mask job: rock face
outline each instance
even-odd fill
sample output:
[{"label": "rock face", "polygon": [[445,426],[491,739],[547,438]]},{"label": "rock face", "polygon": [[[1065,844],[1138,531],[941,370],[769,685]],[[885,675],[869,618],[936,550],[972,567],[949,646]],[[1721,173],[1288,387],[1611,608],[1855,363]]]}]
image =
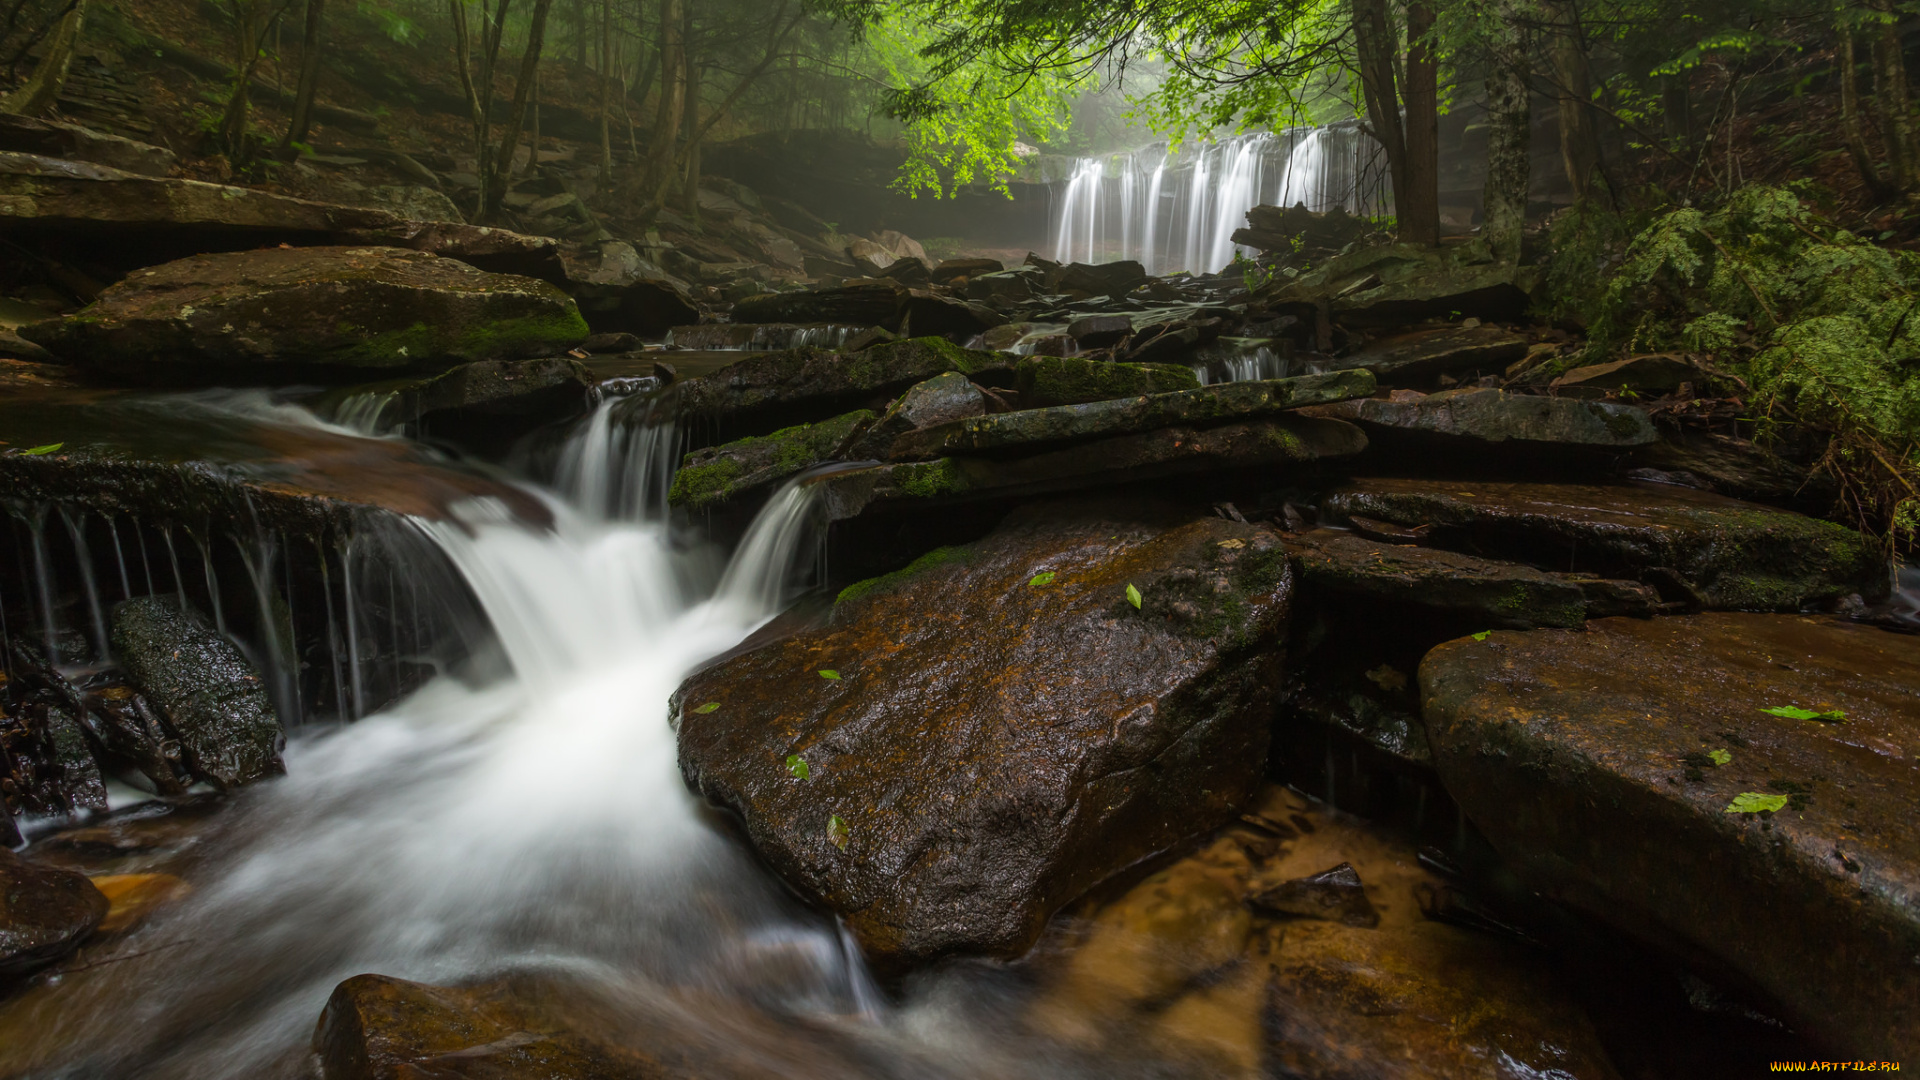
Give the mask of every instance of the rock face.
[{"label": "rock face", "polygon": [[587,328],[571,300],[553,286],[528,278],[484,273],[459,261],[393,248],[270,249],[196,257],[141,271],[103,292],[95,304],[76,316],[26,327],[23,335],[76,364],[146,381],[181,383],[302,378],[365,378],[369,371],[406,371],[457,363],[561,354],[587,337]]},{"label": "rock face", "polygon": [[[1550,895],[1692,956],[1711,958],[1786,1008],[1793,1022],[1849,1054],[1894,1060],[1920,1053],[1920,733],[1920,647],[1914,638],[1822,617],[1713,614],[1686,618],[1596,621],[1584,632],[1501,633],[1439,646],[1421,665],[1420,680],[1430,741],[1447,788],[1495,846]],[[1773,810],[1737,813],[1742,801]]]},{"label": "rock face", "polygon": [[816,424],[798,426],[689,453],[676,473],[668,495],[671,506],[705,510],[752,492],[760,492],[826,460],[861,427],[874,421],[873,413],[862,410]]},{"label": "rock face", "polygon": [[1509,628],[1576,627],[1591,617],[1652,614],[1661,604],[1656,591],[1639,583],[1544,571],[1520,564],[1490,560],[1451,551],[1382,542],[1350,532],[1317,530],[1288,538],[1288,546],[1302,580],[1316,587],[1402,604],[1411,604],[1481,617],[1487,626]]},{"label": "rock face", "polygon": [[107,915],[109,901],[80,873],[32,864],[0,846],[0,977],[23,974],[61,957],[78,945]]},{"label": "rock face", "polygon": [[1429,381],[1443,373],[1473,370],[1498,371],[1527,354],[1527,340],[1498,326],[1484,325],[1470,328],[1456,327],[1416,332],[1371,342],[1354,354],[1334,362],[1336,368],[1362,368],[1372,371],[1383,384],[1402,386]]},{"label": "rock face", "polygon": [[1471,388],[1421,395],[1399,391],[1392,399],[1366,398],[1321,407],[1315,414],[1357,422],[1375,436],[1403,433],[1413,437],[1498,443],[1513,442],[1628,449],[1654,443],[1660,438],[1645,410],[1622,404],[1514,394],[1495,389]]},{"label": "rock face", "polygon": [[739,429],[764,431],[789,425],[823,420],[855,408],[876,407],[921,381],[952,371],[987,380],[1010,373],[1011,360],[998,354],[967,350],[940,339],[911,339],[881,344],[850,354],[810,347],[750,355],[706,377],[689,380],[678,388],[680,414],[722,420]]},{"label": "rock face", "polygon": [[756,847],[792,886],[843,915],[870,955],[897,966],[953,953],[1018,954],[1057,908],[1109,873],[1223,820],[1252,790],[1263,770],[1268,729],[1264,706],[1276,681],[1292,582],[1276,536],[1262,528],[1158,507],[1085,503],[1019,511],[988,538],[964,548],[942,549],[905,570],[843,591],[829,624],[728,659],[692,677],[675,695],[682,768],[691,787],[741,816]]},{"label": "rock face", "polygon": [[170,172],[177,159],[174,153],[160,147],[93,130],[77,125],[11,114],[0,114],[0,151],[87,162],[141,175],[164,177]]},{"label": "rock face", "polygon": [[1835,524],[1685,488],[1366,479],[1330,495],[1322,506],[1337,522],[1360,516],[1410,528],[1432,526],[1429,537],[1435,545],[1605,576],[1643,579],[1692,602],[1714,608],[1787,611],[1857,593],[1874,598],[1888,589],[1884,561],[1867,538]]},{"label": "rock face", "polygon": [[202,616],[168,598],[147,597],[128,600],[115,607],[112,617],[112,644],[117,659],[178,736],[188,771],[226,790],[285,772],[279,755],[285,738],[260,676],[234,646]]}]

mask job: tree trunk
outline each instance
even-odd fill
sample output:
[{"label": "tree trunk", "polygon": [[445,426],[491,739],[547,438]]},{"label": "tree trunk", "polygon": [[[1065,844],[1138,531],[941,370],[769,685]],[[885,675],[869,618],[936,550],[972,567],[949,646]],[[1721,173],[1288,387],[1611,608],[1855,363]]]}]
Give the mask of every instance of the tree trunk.
[{"label": "tree trunk", "polygon": [[1595,115],[1591,105],[1592,93],[1591,70],[1575,5],[1568,0],[1559,0],[1554,5],[1554,39],[1552,52],[1563,160],[1575,202],[1592,198],[1609,207],[1613,199],[1600,170],[1601,152]]},{"label": "tree trunk", "polygon": [[700,136],[703,130],[699,123],[703,71],[700,65],[689,63],[687,100],[684,112],[685,129],[682,154],[685,168],[681,177],[680,205],[683,212],[697,222],[699,218],[698,186],[700,175]]},{"label": "tree trunk", "polygon": [[601,59],[599,108],[601,155],[599,178],[602,190],[610,189],[613,181],[613,166],[610,112],[612,83],[614,76],[613,45],[613,0],[603,0],[601,26]]},{"label": "tree trunk", "polygon": [[1484,197],[1482,233],[1495,259],[1517,263],[1521,253],[1530,181],[1530,105],[1526,74],[1526,51],[1521,28],[1510,6],[1505,6],[1500,20],[1501,38],[1495,44],[1486,82],[1489,133],[1487,173]]},{"label": "tree trunk", "polygon": [[321,32],[326,0],[307,0],[305,24],[302,41],[301,64],[290,125],[281,145],[284,149],[308,140],[311,123],[311,114],[322,53]]},{"label": "tree trunk", "polygon": [[530,155],[526,175],[533,176],[537,171],[541,143],[540,74],[536,66],[533,76],[532,91],[528,107],[530,118]]},{"label": "tree trunk", "polygon": [[1867,189],[1876,199],[1884,199],[1894,194],[1893,188],[1881,174],[1868,151],[1864,129],[1861,121],[1857,82],[1858,78],[1855,36],[1851,28],[1843,26],[1840,30],[1839,71],[1842,128],[1848,150]]},{"label": "tree trunk", "polygon": [[687,60],[683,29],[683,0],[661,0],[659,80],[660,89],[648,155],[648,161],[640,193],[642,219],[649,220],[663,207],[677,157],[675,150],[684,107]]},{"label": "tree trunk", "polygon": [[250,114],[250,87],[259,65],[266,34],[276,16],[290,5],[291,0],[233,0],[230,6],[235,18],[233,46],[235,83],[217,134],[222,148],[231,160],[239,161],[247,155],[246,136]]},{"label": "tree trunk", "polygon": [[[527,118],[530,99],[536,81],[547,21],[554,0],[535,0],[527,41],[504,134],[496,158],[498,164],[485,196],[479,223],[488,223],[497,217],[509,187],[509,176]],[[533,156],[537,159],[537,147]]]},{"label": "tree trunk", "polygon": [[1438,60],[1428,36],[1436,23],[1433,7],[1425,0],[1413,0],[1407,4],[1407,34],[1406,85],[1403,93],[1406,109],[1406,164],[1405,201],[1397,206],[1402,242],[1435,245],[1439,243],[1438,92]]},{"label": "tree trunk", "polygon": [[1385,0],[1353,0],[1353,27],[1368,122],[1377,141],[1382,145],[1387,158],[1396,213],[1408,205],[1407,181],[1407,145],[1401,120],[1393,60],[1395,39]]},{"label": "tree trunk", "polygon": [[1876,111],[1894,189],[1904,192],[1913,188],[1915,168],[1914,128],[1906,72],[1898,27],[1899,16],[1887,0],[1879,0],[1873,5],[1880,18],[1874,36],[1872,51]]},{"label": "tree trunk", "polygon": [[0,100],[0,113],[30,116],[38,116],[53,108],[66,82],[75,48],[83,30],[89,0],[75,0],[73,6],[62,18],[60,25],[50,37],[42,58],[24,84]]}]

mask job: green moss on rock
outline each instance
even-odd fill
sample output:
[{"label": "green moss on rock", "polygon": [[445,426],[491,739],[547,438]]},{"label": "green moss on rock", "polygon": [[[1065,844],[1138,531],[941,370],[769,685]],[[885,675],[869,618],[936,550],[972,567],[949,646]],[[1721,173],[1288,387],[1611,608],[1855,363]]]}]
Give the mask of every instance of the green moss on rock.
[{"label": "green moss on rock", "polygon": [[953,562],[963,561],[970,557],[969,550],[961,547],[945,546],[927,552],[902,569],[886,574],[856,582],[843,589],[837,596],[835,602],[836,606],[846,604],[879,590],[890,588],[934,567]]},{"label": "green moss on rock", "polygon": [[858,410],[820,423],[796,425],[767,435],[748,438],[687,454],[669,492],[669,505],[690,508],[707,508],[735,497],[744,492],[782,481],[826,460],[857,430],[874,419],[872,411]]},{"label": "green moss on rock", "polygon": [[1039,407],[1085,403],[1134,396],[1198,389],[1201,385],[1191,369],[1182,365],[1122,363],[1074,357],[1042,357],[1025,357],[1016,367],[1016,385],[1026,406]]}]

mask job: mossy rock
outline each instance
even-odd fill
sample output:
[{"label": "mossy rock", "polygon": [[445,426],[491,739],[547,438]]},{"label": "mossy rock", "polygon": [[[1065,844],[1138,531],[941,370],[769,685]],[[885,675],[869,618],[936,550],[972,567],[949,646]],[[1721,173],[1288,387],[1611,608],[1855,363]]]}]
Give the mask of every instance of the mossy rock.
[{"label": "mossy rock", "polygon": [[1201,384],[1192,369],[1183,365],[1123,363],[1075,357],[1032,356],[1021,359],[1015,370],[1016,387],[1020,393],[1022,404],[1033,408],[1087,403],[1148,394],[1166,393],[1200,388]]},{"label": "mossy rock", "polygon": [[874,421],[874,413],[860,409],[822,423],[790,427],[765,436],[752,437],[688,453],[669,491],[669,505],[691,509],[709,509],[744,494],[781,482],[823,462],[859,428]]}]

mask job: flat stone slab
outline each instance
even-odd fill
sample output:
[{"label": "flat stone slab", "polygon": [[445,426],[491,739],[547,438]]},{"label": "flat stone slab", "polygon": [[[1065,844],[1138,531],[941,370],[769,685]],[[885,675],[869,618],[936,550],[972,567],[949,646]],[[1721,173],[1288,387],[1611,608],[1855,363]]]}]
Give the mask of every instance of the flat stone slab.
[{"label": "flat stone slab", "polygon": [[997,414],[949,423],[908,433],[895,440],[890,456],[894,461],[921,461],[952,455],[983,456],[1015,456],[1063,446],[1175,426],[1203,427],[1273,416],[1300,406],[1326,403],[1373,392],[1375,382],[1369,373],[1357,371],[1252,382],[1231,383],[1175,392]]},{"label": "flat stone slab", "polygon": [[1399,604],[1412,604],[1479,616],[1488,627],[1519,629],[1542,627],[1577,627],[1590,618],[1618,615],[1650,615],[1661,605],[1656,591],[1640,583],[1544,571],[1522,564],[1492,560],[1440,549],[1380,542],[1346,531],[1322,529],[1287,537],[1288,550],[1303,584]]},{"label": "flat stone slab", "polygon": [[1129,500],[1026,508],[977,544],[939,550],[904,570],[845,589],[825,627],[805,630],[714,665],[688,679],[673,698],[683,772],[690,786],[740,816],[755,847],[790,885],[843,916],[869,956],[892,968],[960,952],[1015,956],[1029,947],[1053,912],[1111,873],[1229,818],[1264,772],[1271,695],[1276,689],[1292,579],[1276,536],[1266,528]]},{"label": "flat stone slab", "polygon": [[1685,599],[1710,608],[1789,611],[1858,593],[1870,599],[1887,592],[1888,576],[1884,557],[1866,536],[1833,523],[1690,489],[1658,485],[1578,485],[1378,478],[1359,480],[1328,496],[1321,506],[1337,523],[1359,516],[1410,528],[1431,525],[1430,540],[1439,546],[1608,577],[1640,579],[1661,586],[1669,599]]},{"label": "flat stone slab", "polygon": [[1366,437],[1357,426],[1334,420],[1285,416],[1207,428],[1176,425],[1140,434],[1082,443],[1018,459],[952,457],[868,467],[830,474],[817,480],[830,520],[850,520],[880,506],[935,505],[949,501],[1029,495],[1232,469],[1283,469],[1325,459],[1356,455],[1367,449]]},{"label": "flat stone slab", "polygon": [[1126,363],[1075,357],[1028,356],[1020,360],[1015,369],[1015,386],[1024,407],[1041,408],[1087,403],[1143,395],[1175,392],[1199,388],[1200,384],[1191,368],[1183,365]]},{"label": "flat stone slab", "polygon": [[862,425],[874,420],[872,412],[862,410],[815,424],[798,426],[688,453],[674,477],[668,498],[672,506],[707,510],[749,493],[760,492],[826,460]]},{"label": "flat stone slab", "polygon": [[1522,442],[1577,446],[1628,448],[1650,445],[1660,438],[1645,410],[1623,404],[1515,394],[1491,388],[1469,388],[1416,396],[1409,392],[1397,393],[1393,399],[1363,398],[1315,407],[1314,415],[1329,416],[1361,424],[1368,429],[1488,443]]},{"label": "flat stone slab", "polygon": [[1443,373],[1476,369],[1499,370],[1527,355],[1527,340],[1499,326],[1482,325],[1474,327],[1451,327],[1400,335],[1371,342],[1350,356],[1331,362],[1335,369],[1362,368],[1373,372],[1382,383],[1395,384],[1429,380]]},{"label": "flat stone slab", "polygon": [[[1430,741],[1446,788],[1491,842],[1549,896],[1689,955],[1710,958],[1778,1002],[1792,1023],[1850,1055],[1892,1060],[1920,1056],[1920,639],[1825,617],[1723,614],[1649,620],[1611,619],[1589,623],[1586,632],[1502,632],[1443,644],[1426,657],[1419,674]],[[1742,805],[1779,808],[1736,813]]]}]

